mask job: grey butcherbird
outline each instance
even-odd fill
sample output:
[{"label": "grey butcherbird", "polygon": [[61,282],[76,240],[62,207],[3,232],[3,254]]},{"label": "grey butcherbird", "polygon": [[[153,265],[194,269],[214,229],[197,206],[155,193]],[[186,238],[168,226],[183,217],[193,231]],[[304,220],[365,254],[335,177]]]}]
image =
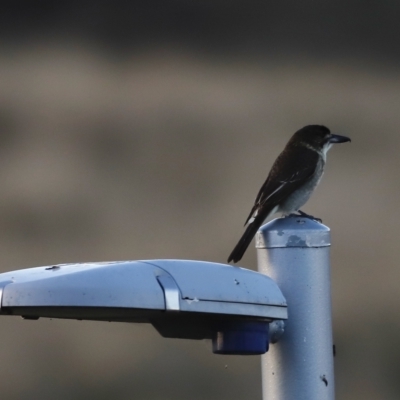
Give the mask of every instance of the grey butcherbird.
[{"label": "grey butcherbird", "polygon": [[306,217],[312,217],[304,213],[300,209],[308,200],[313,191],[321,180],[324,170],[327,152],[334,143],[340,143],[352,141],[348,137],[332,134],[329,129],[321,125],[308,125],[296,132],[289,141],[285,148],[276,160],[265,182],[261,188],[256,198],[255,203],[245,223],[248,225],[243,235],[228,258],[228,262],[238,262],[242,257],[254,236],[266,218],[276,212],[281,212],[284,216],[297,212]]}]

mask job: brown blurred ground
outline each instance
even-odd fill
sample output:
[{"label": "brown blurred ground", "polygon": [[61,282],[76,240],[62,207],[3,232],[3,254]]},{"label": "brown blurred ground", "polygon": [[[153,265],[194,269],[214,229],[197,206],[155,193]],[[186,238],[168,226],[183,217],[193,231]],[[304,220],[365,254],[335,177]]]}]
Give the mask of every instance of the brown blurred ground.
[{"label": "brown blurred ground", "polygon": [[[399,131],[400,69],[375,49],[353,57],[346,51],[324,55],[292,53],[286,45],[272,57],[266,57],[260,47],[249,56],[232,48],[229,55],[219,57],[195,47],[161,43],[137,49],[138,36],[115,56],[75,33],[74,38],[42,36],[11,42],[4,35],[0,55],[0,271],[64,262],[164,258],[188,258],[224,262],[242,231],[242,225],[256,194],[276,156],[294,131],[309,123],[325,123],[333,132],[350,136],[353,142],[331,150],[324,180],[304,210],[321,217],[333,231],[332,264],[335,341],[337,345],[336,373],[337,399],[398,399],[400,358],[399,286],[400,274],[396,227],[400,189]],[[28,321],[3,317],[0,321],[1,360],[0,381],[3,399],[111,399],[238,399],[261,398],[259,357],[225,357],[212,355],[209,343],[161,339],[151,326],[51,320]],[[240,265],[255,270],[255,251],[250,248]]]}]

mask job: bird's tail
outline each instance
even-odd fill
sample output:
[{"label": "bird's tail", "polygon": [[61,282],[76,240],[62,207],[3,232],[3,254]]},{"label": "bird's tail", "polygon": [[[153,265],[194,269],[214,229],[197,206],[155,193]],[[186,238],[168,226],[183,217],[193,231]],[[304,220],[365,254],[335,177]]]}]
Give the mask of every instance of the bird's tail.
[{"label": "bird's tail", "polygon": [[236,262],[240,261],[252,240],[265,218],[265,215],[257,215],[253,222],[248,225],[244,233],[239,241],[233,250],[228,258],[228,263],[231,261]]}]

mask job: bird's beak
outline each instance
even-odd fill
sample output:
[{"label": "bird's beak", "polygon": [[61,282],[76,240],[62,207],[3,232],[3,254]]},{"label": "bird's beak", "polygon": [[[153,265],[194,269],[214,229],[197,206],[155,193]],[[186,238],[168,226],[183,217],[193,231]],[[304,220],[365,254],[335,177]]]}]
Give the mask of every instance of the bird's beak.
[{"label": "bird's beak", "polygon": [[351,139],[348,137],[339,135],[331,134],[330,139],[329,137],[329,142],[332,143],[338,143],[351,142]]}]

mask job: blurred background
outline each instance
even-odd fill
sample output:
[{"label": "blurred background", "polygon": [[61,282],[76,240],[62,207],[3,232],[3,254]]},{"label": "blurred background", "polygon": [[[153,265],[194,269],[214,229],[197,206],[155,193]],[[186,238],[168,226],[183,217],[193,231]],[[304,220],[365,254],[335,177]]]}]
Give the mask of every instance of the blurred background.
[{"label": "blurred background", "polygon": [[[186,258],[224,262],[243,231],[243,224],[256,195],[278,153],[296,130],[308,124],[324,124],[336,133],[352,137],[352,143],[335,146],[330,152],[323,182],[303,210],[321,218],[332,230],[332,277],[337,399],[390,400],[400,398],[400,273],[396,226],[400,188],[399,126],[400,102],[399,2],[385,1],[378,3],[353,0],[330,2],[301,1],[271,2],[249,1],[78,1],[2,2],[0,25],[0,271],[69,262],[165,258]],[[260,357],[213,356],[210,342],[162,339],[150,325],[50,320],[27,321],[14,317],[0,319],[1,358],[0,383],[2,399],[193,399],[261,399]],[[257,268],[253,244],[239,265],[251,269]]]}]

